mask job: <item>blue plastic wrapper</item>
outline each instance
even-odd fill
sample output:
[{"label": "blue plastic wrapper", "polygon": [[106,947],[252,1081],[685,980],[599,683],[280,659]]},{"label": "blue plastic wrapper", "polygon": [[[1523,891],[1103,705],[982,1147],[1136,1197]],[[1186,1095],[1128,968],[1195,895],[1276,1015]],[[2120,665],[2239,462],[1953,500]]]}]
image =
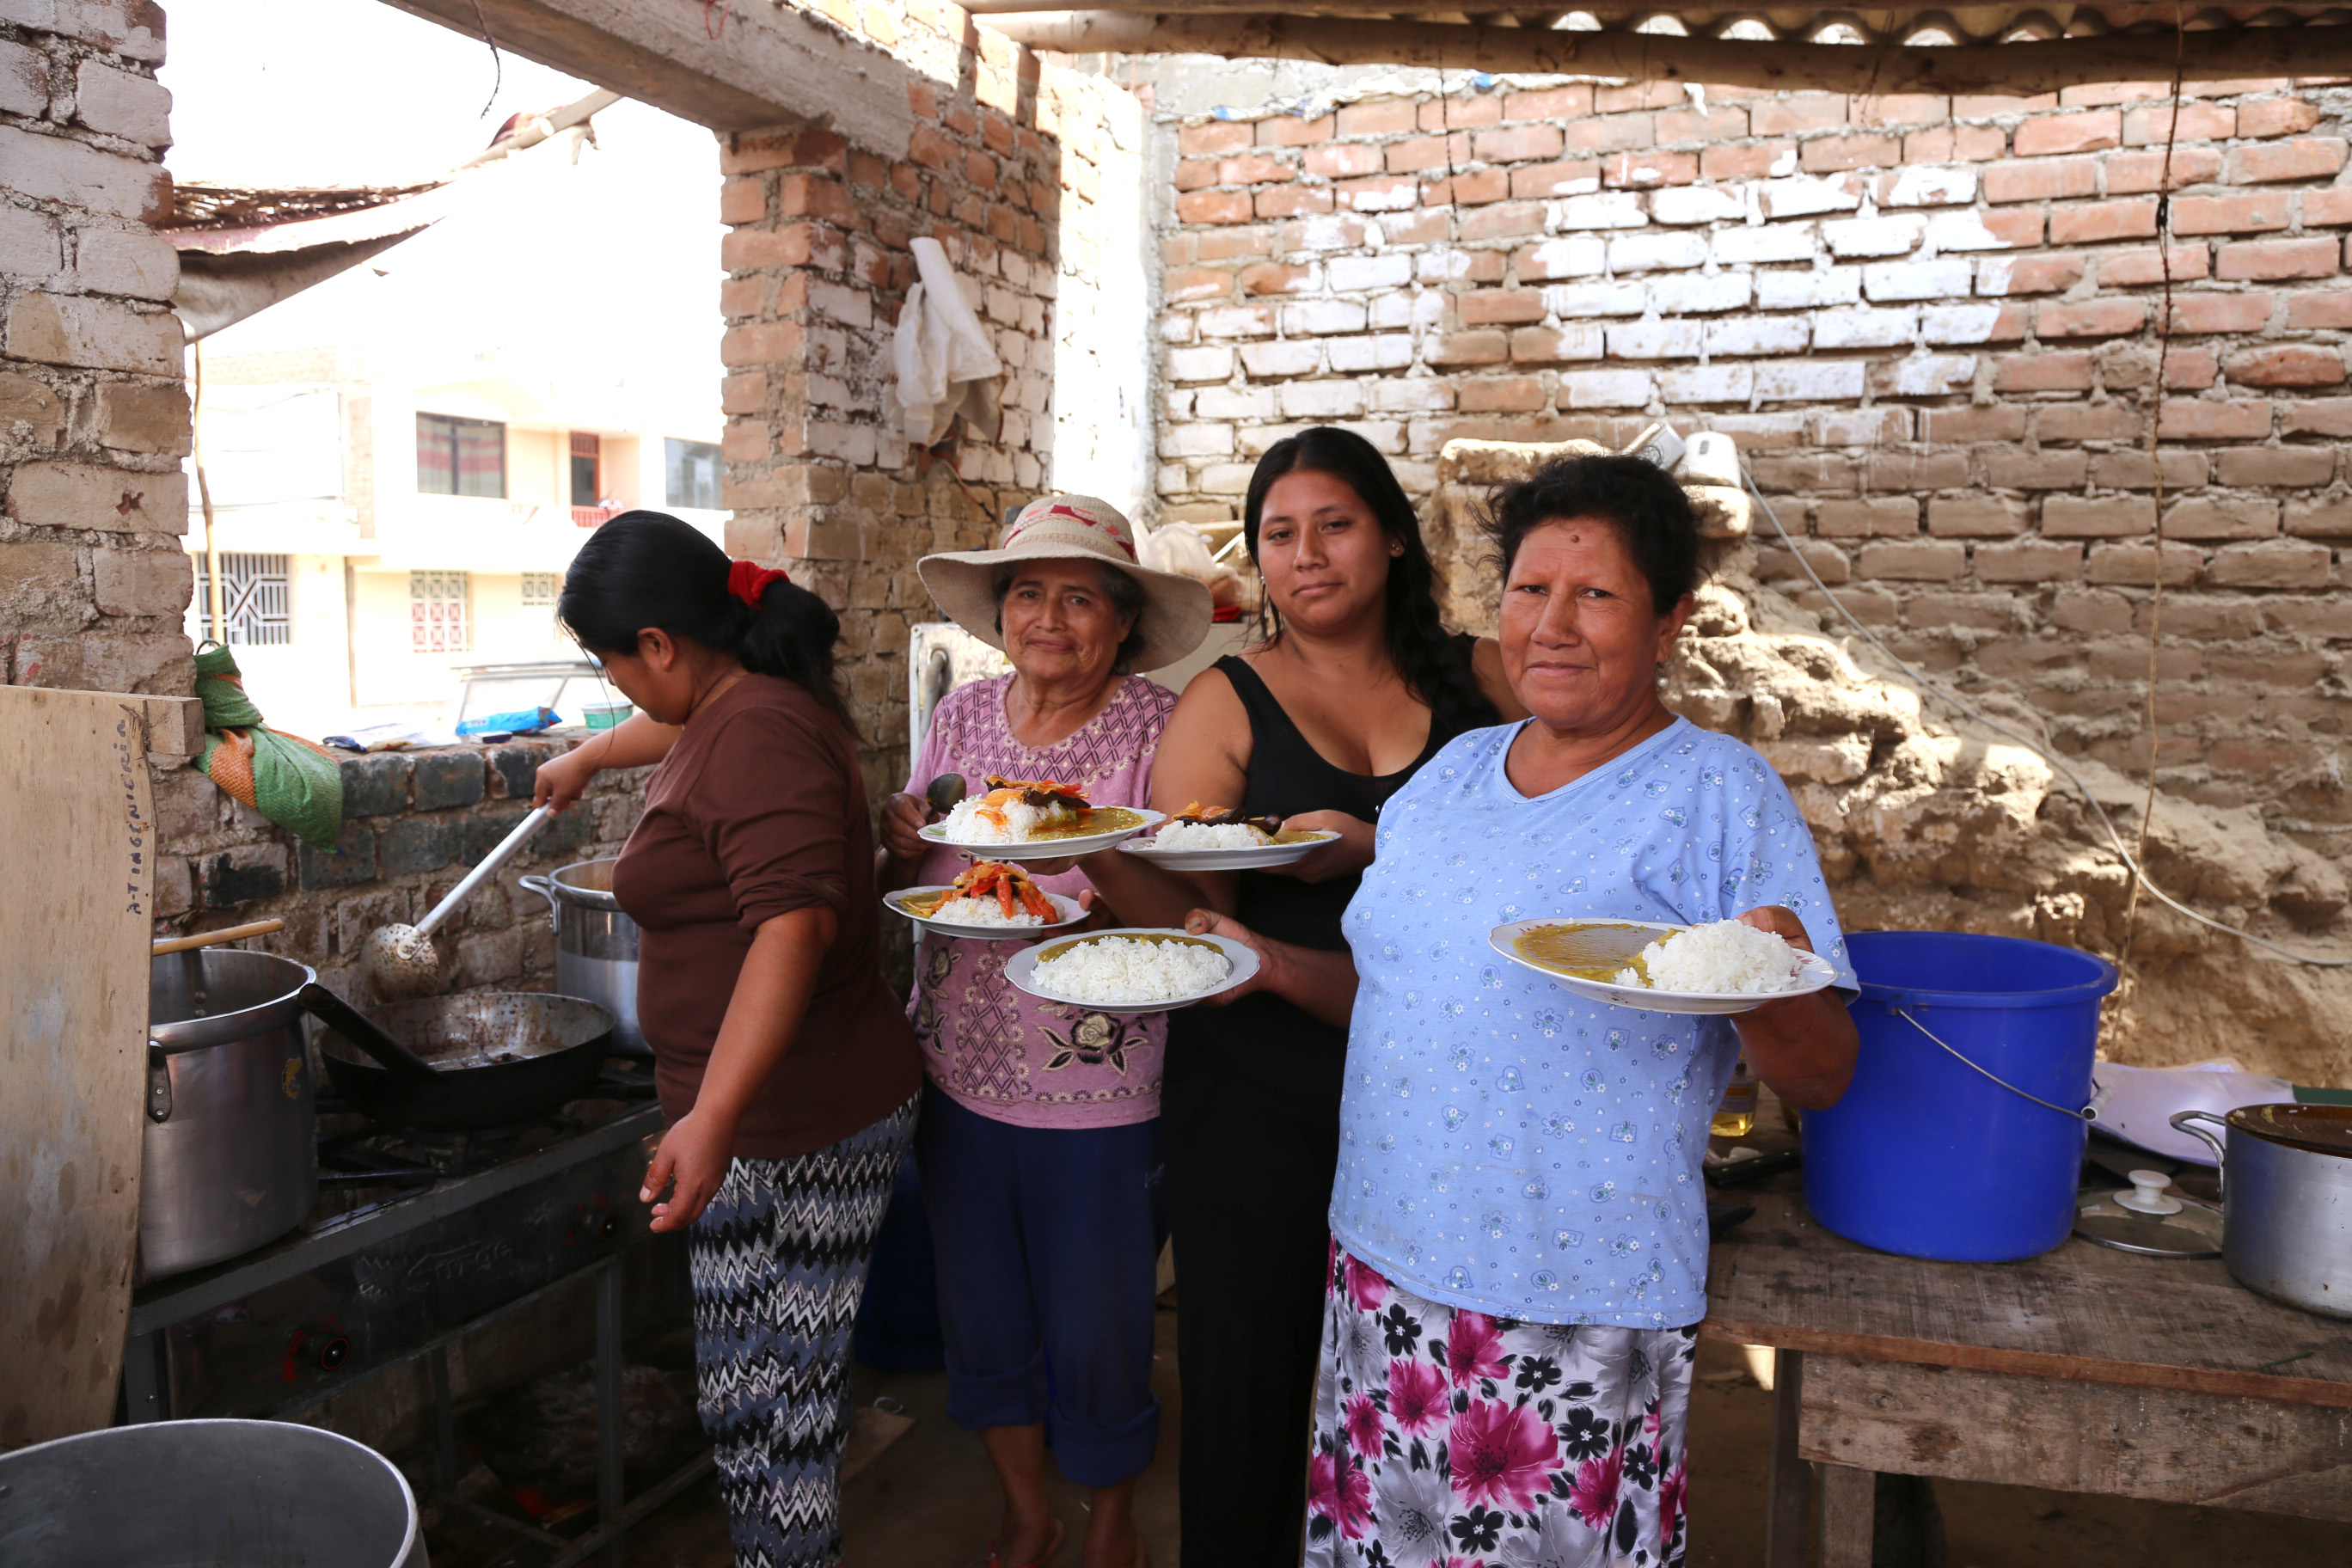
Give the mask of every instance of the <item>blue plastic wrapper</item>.
[{"label": "blue plastic wrapper", "polygon": [[488,715],[465,720],[457,725],[456,732],[462,737],[494,731],[502,731],[519,734],[535,732],[553,726],[560,722],[559,715],[551,708],[541,706],[537,708]]}]

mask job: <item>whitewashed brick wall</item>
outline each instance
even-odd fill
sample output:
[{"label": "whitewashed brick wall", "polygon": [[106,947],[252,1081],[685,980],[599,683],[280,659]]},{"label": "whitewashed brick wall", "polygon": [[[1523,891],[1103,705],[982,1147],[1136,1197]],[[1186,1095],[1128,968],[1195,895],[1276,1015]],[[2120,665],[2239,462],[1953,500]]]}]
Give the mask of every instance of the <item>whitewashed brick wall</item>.
[{"label": "whitewashed brick wall", "polygon": [[[2352,326],[2345,83],[2283,80],[2205,84],[2182,104],[2171,176],[2172,345],[2157,387],[2158,184],[2170,112],[2161,83],[2099,85],[2038,99],[1763,93],[1653,84],[1539,86],[1358,101],[1318,118],[1215,119],[1166,126],[1178,141],[1172,224],[1162,233],[1165,406],[1158,487],[1166,517],[1234,517],[1258,454],[1305,422],[1345,424],[1387,452],[1411,491],[1425,496],[1448,438],[1626,440],[1653,417],[1732,432],[1813,566],[1908,657],[1968,683],[2007,688],[2042,712],[2059,743],[2134,767],[2146,756],[2138,713],[2158,523],[2147,424],[2161,421],[2166,665],[2158,701],[2167,784],[2219,805],[2254,802],[2291,817],[2352,818],[2339,760],[2347,712],[2341,653],[2352,632],[2336,551],[2352,534],[2346,347]],[[1766,580],[1798,574],[1789,552],[1762,549]]]}]

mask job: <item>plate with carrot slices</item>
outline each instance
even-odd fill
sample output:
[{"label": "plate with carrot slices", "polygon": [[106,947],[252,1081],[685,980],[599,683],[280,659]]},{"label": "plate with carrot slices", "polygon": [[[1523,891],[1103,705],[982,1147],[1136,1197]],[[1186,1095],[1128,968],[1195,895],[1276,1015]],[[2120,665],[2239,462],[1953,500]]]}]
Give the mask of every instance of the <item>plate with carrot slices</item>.
[{"label": "plate with carrot slices", "polygon": [[992,940],[1017,940],[1066,928],[1087,918],[1076,900],[1044,890],[1017,865],[985,860],[973,864],[950,885],[911,888],[886,896],[885,904],[924,929],[944,936]]}]

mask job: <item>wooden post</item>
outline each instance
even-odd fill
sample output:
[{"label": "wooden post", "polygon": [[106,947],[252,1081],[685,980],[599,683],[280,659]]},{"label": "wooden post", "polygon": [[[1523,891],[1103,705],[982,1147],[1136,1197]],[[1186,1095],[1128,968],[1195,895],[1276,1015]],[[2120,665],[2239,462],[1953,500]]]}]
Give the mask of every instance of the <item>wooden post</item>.
[{"label": "wooden post", "polygon": [[1811,1466],[1798,1454],[1804,1354],[1796,1351],[1776,1350],[1768,1483],[1766,1568],[1801,1568],[1805,1559],[1811,1511]]},{"label": "wooden post", "polygon": [[1821,1568],[1872,1568],[1875,1515],[1876,1473],[1866,1469],[1825,1463],[1820,1467],[1822,1497]]}]

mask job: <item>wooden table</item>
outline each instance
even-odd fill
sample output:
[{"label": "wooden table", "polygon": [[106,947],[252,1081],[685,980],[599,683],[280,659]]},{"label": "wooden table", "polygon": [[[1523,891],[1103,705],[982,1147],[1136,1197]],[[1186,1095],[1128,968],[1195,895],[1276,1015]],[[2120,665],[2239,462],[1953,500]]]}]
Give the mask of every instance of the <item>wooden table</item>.
[{"label": "wooden table", "polygon": [[1877,1253],[1833,1236],[1813,1222],[1801,1202],[1801,1177],[1791,1173],[1717,1195],[1759,1210],[1712,1248],[1704,1337],[1772,1347],[1777,1353],[1767,1568],[1799,1568],[1807,1544],[1812,1462],[1820,1466],[1822,1568],[1870,1568],[1876,1473],[1894,1473],[2093,1492],[2352,1521],[2352,1325],[2273,1304],[2236,1286],[2219,1260],[2166,1260],[2128,1254],[2074,1238],[2041,1258],[2009,1264],[1943,1264]]}]

